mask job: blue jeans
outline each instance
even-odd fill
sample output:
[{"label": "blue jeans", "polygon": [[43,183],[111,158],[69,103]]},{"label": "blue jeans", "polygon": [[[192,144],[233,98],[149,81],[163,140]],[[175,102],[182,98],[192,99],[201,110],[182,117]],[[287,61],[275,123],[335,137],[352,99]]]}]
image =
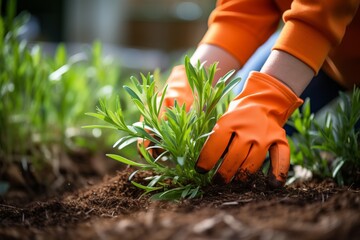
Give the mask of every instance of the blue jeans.
[{"label": "blue jeans", "polygon": [[236,77],[240,77],[241,78],[241,82],[234,88],[234,93],[239,94],[243,88],[243,87],[248,76],[251,71],[259,71],[265,62],[271,51],[272,46],[274,45],[276,40],[278,37],[278,32],[276,32],[254,53],[243,67],[236,73]]},{"label": "blue jeans", "polygon": [[[315,76],[307,87],[301,95],[300,98],[304,100],[307,98],[310,98],[310,106],[312,114],[317,112],[326,105],[339,96],[339,91],[345,91],[345,89],[340,85],[328,76],[321,69],[317,76]],[[265,62],[271,51],[271,49],[275,42],[278,37],[278,32],[270,37],[267,42],[266,42],[257,50],[243,67],[236,75],[237,77],[241,77],[242,80],[234,90],[235,94],[239,94],[243,88],[243,87],[248,76],[251,71],[259,71]],[[285,125],[284,127],[288,135],[290,135],[295,131],[291,126]]]},{"label": "blue jeans", "polygon": [[[316,77],[314,77],[304,91],[299,97],[304,100],[308,97],[310,100],[310,109],[312,113],[316,113],[333,100],[339,96],[339,91],[345,91],[346,89],[344,88],[325,73],[321,69]],[[291,135],[295,132],[294,128],[288,125],[285,125],[284,128],[286,131],[287,135]]]}]

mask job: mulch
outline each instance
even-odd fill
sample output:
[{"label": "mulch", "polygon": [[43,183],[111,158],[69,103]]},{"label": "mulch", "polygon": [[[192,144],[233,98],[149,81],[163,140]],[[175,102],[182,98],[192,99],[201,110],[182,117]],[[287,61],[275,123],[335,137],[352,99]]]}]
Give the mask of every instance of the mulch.
[{"label": "mulch", "polygon": [[[44,198],[35,199],[25,204],[24,200],[4,197],[0,201],[0,239],[162,239],[357,239],[360,235],[360,190],[345,186],[340,187],[330,180],[294,183],[281,189],[275,189],[269,188],[264,177],[259,176],[246,183],[235,182],[227,185],[214,185],[209,187],[201,198],[173,202],[163,201],[153,201],[139,189],[132,185],[127,179],[132,169],[123,169],[110,176],[106,176],[99,181],[89,181],[80,188]],[[137,176],[139,181],[144,176],[149,173],[143,172]]]}]

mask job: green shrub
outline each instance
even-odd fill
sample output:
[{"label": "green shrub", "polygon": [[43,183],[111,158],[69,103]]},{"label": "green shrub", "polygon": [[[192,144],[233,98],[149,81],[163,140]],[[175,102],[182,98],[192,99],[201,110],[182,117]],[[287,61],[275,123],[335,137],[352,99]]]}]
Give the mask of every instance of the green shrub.
[{"label": "green shrub", "polygon": [[298,133],[294,134],[289,140],[291,148],[291,158],[292,164],[299,165],[309,170],[316,176],[322,178],[334,178],[338,184],[346,184],[348,185],[360,183],[360,130],[358,125],[360,121],[360,89],[355,87],[351,94],[340,92],[339,101],[333,111],[326,114],[325,121],[321,122],[315,119],[314,114],[310,114],[310,107],[309,100],[306,100],[302,108],[302,112],[296,109],[290,120],[291,125],[294,126]]},{"label": "green shrub", "polygon": [[[146,178],[149,184],[145,185],[133,182],[135,186],[142,188],[147,193],[157,191],[152,197],[156,199],[169,199],[192,198],[201,194],[201,187],[209,185],[213,172],[204,175],[196,173],[194,166],[204,142],[218,119],[225,110],[230,99],[225,97],[239,81],[239,79],[233,79],[226,85],[233,72],[228,73],[213,86],[214,76],[216,69],[216,63],[206,70],[200,63],[195,68],[190,64],[189,58],[185,58],[185,65],[187,76],[195,98],[191,110],[186,112],[185,107],[175,103],[175,107],[167,109],[165,114],[166,118],[158,118],[163,99],[158,102],[157,79],[151,75],[141,76],[141,81],[132,76],[132,86],[124,86],[132,101],[144,118],[144,122],[136,122],[128,126],[119,101],[114,111],[109,109],[103,100],[96,113],[87,114],[105,121],[108,125],[87,127],[103,127],[125,132],[126,136],[119,139],[113,146],[122,149],[138,140],[138,138],[147,139],[155,144],[148,148],[159,148],[163,150],[162,154],[155,158],[151,156],[143,146],[139,149],[144,158],[144,162],[131,160],[115,154],[108,154],[108,156],[125,164],[144,170],[150,170],[154,172],[153,176]],[[163,97],[166,90],[166,86],[162,93]],[[131,175],[131,179],[138,170]]]}]

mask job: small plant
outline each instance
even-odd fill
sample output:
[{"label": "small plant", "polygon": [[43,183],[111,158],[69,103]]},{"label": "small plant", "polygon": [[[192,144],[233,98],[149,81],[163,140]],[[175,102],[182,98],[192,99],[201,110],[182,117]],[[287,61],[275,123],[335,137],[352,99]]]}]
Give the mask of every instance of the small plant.
[{"label": "small plant", "polygon": [[[156,89],[157,79],[150,75],[141,75],[141,81],[134,77],[131,78],[132,86],[124,86],[125,90],[131,97],[133,103],[144,118],[144,122],[138,122],[128,125],[125,121],[125,116],[118,101],[115,111],[110,111],[103,100],[96,113],[88,113],[88,115],[101,119],[109,124],[104,126],[87,126],[91,127],[104,127],[125,132],[127,135],[119,139],[113,146],[122,149],[140,138],[149,140],[155,144],[147,149],[142,145],[139,150],[144,158],[144,162],[130,160],[118,155],[108,154],[108,156],[125,164],[139,168],[130,177],[130,181],[138,170],[150,170],[154,172],[153,176],[146,178],[149,184],[145,185],[131,181],[134,185],[145,190],[145,193],[156,191],[152,198],[157,199],[169,199],[192,198],[201,194],[201,187],[209,185],[213,172],[203,175],[196,172],[194,167],[202,146],[217,120],[224,111],[229,100],[225,97],[240,80],[238,78],[229,80],[233,71],[224,76],[213,86],[214,76],[216,69],[216,64],[212,65],[207,69],[199,63],[196,67],[191,66],[189,57],[185,57],[185,66],[188,80],[194,96],[194,102],[189,112],[185,110],[185,106],[181,106],[175,102],[175,107],[166,109],[165,118],[159,116],[163,100]],[[156,159],[147,152],[151,148],[159,148],[163,151]],[[161,96],[165,96],[166,85]]]},{"label": "small plant", "polygon": [[291,117],[290,123],[298,132],[288,139],[291,147],[291,159],[293,164],[301,166],[309,170],[316,176],[322,178],[330,177],[335,179],[338,184],[359,184],[360,178],[360,89],[355,87],[351,94],[340,92],[339,100],[333,112],[327,113],[324,123],[315,120],[314,115],[310,113],[310,107],[309,100],[306,100],[302,108],[302,113],[297,109]]}]

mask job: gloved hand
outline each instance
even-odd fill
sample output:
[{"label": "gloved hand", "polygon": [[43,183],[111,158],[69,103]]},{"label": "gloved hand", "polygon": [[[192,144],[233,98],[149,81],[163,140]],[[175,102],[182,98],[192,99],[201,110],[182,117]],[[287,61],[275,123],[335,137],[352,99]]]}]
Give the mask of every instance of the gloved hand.
[{"label": "gloved hand", "polygon": [[[163,101],[163,103],[159,113],[159,118],[162,118],[167,108],[173,107],[176,100],[179,105],[185,105],[188,112],[194,100],[192,91],[187,79],[186,71],[184,65],[178,65],[173,68],[166,82],[167,88]],[[152,143],[148,140],[140,139],[138,141],[138,148],[142,144],[144,144],[145,148],[149,147]],[[150,149],[149,152],[152,156],[156,157],[159,153],[154,149]],[[158,98],[161,98],[161,94],[159,94]],[[140,120],[142,122],[142,116]]]},{"label": "gloved hand", "polygon": [[186,104],[186,110],[189,110],[194,100],[192,91],[187,79],[186,71],[184,65],[180,65],[174,67],[171,72],[169,77],[166,83],[168,87],[163,101],[162,109],[160,112],[160,118],[166,110],[166,108],[174,107],[175,99],[179,105]]},{"label": "gloved hand", "polygon": [[203,147],[195,167],[196,170],[201,173],[206,173],[214,167],[220,158],[224,159],[215,176],[215,180],[225,183],[230,182],[234,176],[238,176],[240,180],[245,180],[248,174],[254,173],[260,169],[269,150],[271,163],[270,182],[275,187],[281,186],[285,183],[290,163],[290,151],[283,126],[293,111],[301,105],[303,101],[296,96],[290,89],[278,80],[266,74],[258,72],[252,72],[247,81],[242,92],[231,102],[227,111],[218,121],[213,130],[214,131],[208,138]]}]

